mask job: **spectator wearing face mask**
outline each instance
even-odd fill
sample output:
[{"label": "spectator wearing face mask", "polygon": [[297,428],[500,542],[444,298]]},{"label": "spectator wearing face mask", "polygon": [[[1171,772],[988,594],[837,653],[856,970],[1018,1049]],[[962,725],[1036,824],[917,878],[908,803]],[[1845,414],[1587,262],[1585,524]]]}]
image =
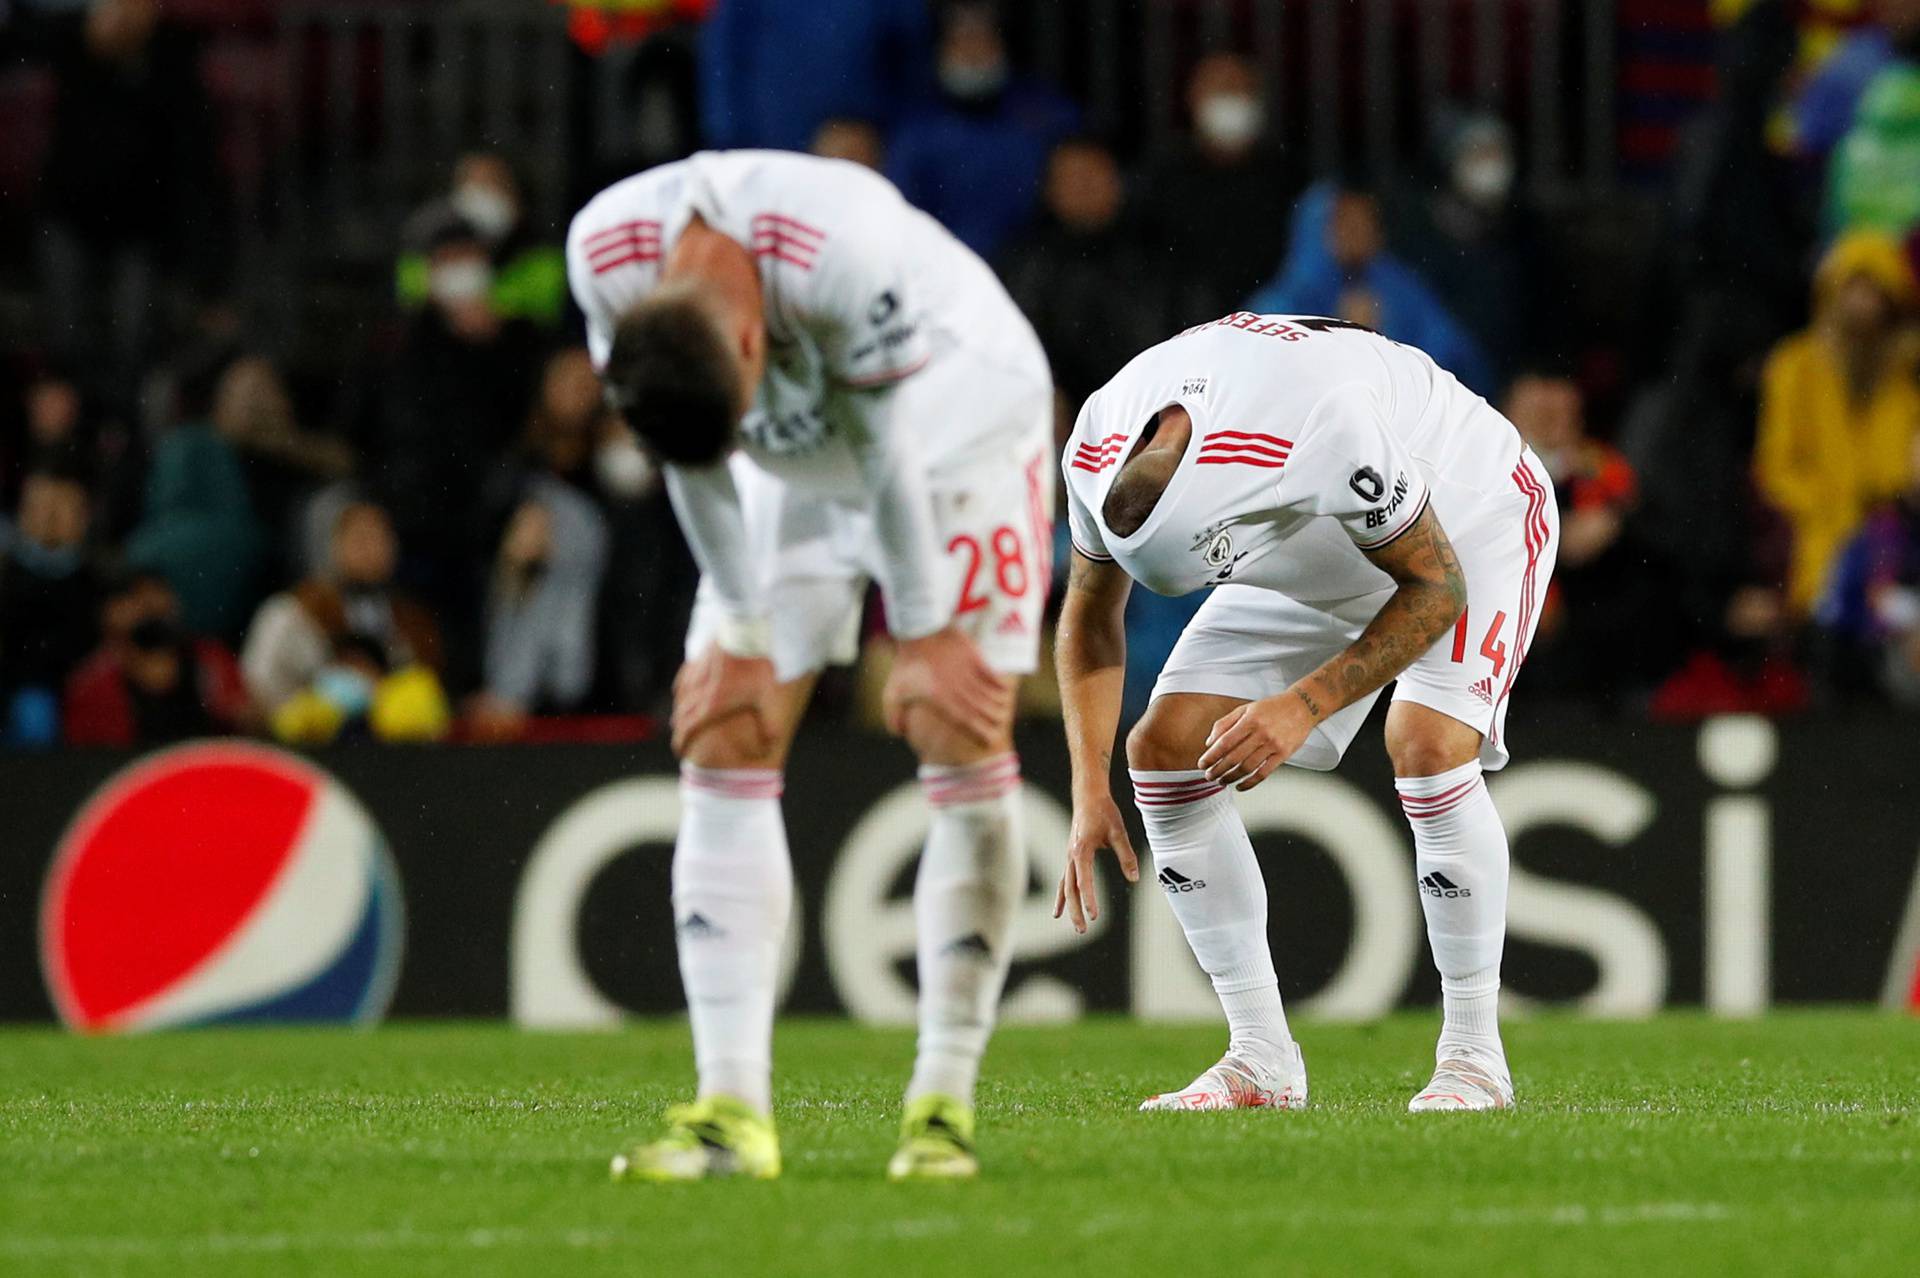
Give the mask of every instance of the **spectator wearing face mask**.
[{"label": "spectator wearing face mask", "polygon": [[1548,267],[1538,249],[1534,222],[1516,191],[1517,165],[1510,128],[1496,116],[1449,113],[1435,145],[1442,178],[1428,193],[1402,203],[1393,238],[1489,359],[1490,382],[1503,384],[1516,363],[1552,350],[1557,344],[1546,329],[1546,311],[1534,299],[1551,288],[1542,281]]},{"label": "spectator wearing face mask", "polygon": [[255,616],[242,653],[242,667],[250,693],[268,715],[275,715],[292,697],[309,688],[331,662],[343,635],[359,635],[380,645],[383,669],[439,668],[442,642],[433,616],[392,584],[399,553],[393,527],[383,507],[363,499],[345,506],[335,522],[327,564],[318,574],[265,602]]},{"label": "spectator wearing face mask", "polygon": [[1308,189],[1294,216],[1291,246],[1278,277],[1254,296],[1247,306],[1257,312],[1317,315],[1347,320],[1423,350],[1469,388],[1491,394],[1492,381],[1487,362],[1477,342],[1420,274],[1388,250],[1380,202],[1373,192],[1358,184],[1322,182]]},{"label": "spectator wearing face mask", "polygon": [[498,154],[479,152],[462,157],[456,166],[451,190],[415,215],[413,240],[424,246],[402,254],[397,268],[397,294],[402,304],[412,309],[428,304],[433,292],[433,262],[423,243],[450,217],[464,221],[487,249],[490,271],[488,293],[493,312],[504,319],[525,319],[543,328],[556,328],[565,316],[568,295],[564,251],[558,244],[540,243],[527,226],[523,190],[510,164]]},{"label": "spectator wearing face mask", "polygon": [[1015,74],[1010,66],[997,8],[977,0],[952,4],[943,20],[937,58],[938,96],[933,104],[906,117],[891,137],[887,174],[913,204],[936,217],[974,251],[991,260],[1033,215],[1051,148],[1078,127],[1080,113],[1071,100],[1049,86]]},{"label": "spectator wearing face mask", "polygon": [[433,671],[417,664],[394,667],[388,645],[375,636],[349,631],[332,637],[329,657],[310,683],[281,705],[270,718],[273,736],[289,744],[315,746],[347,741],[424,742],[444,738],[452,724],[446,695]]},{"label": "spectator wearing face mask", "polygon": [[397,347],[376,376],[355,387],[349,406],[349,438],[363,458],[362,477],[392,513],[405,554],[401,574],[436,614],[447,636],[452,680],[466,686],[477,674],[482,578],[475,568],[482,530],[480,503],[495,461],[519,434],[539,369],[545,341],[529,321],[498,314],[491,297],[492,266],[485,242],[462,218],[450,215],[430,228],[425,246],[430,266],[429,304],[409,317]]},{"label": "spectator wearing face mask", "polygon": [[67,675],[95,643],[98,584],[86,551],[90,514],[89,492],[71,470],[41,468],[27,475],[13,520],[0,520],[0,737],[13,744],[46,745],[58,738],[58,692]]},{"label": "spectator wearing face mask", "polygon": [[68,745],[122,748],[160,745],[200,736],[235,733],[244,729],[250,720],[250,702],[233,653],[216,640],[193,634],[183,623],[180,602],[165,577],[152,571],[135,571],[112,587],[102,607],[103,645],[66,682],[62,736]]},{"label": "spectator wearing face mask", "polygon": [[1267,93],[1254,66],[1240,55],[1222,53],[1203,58],[1194,69],[1187,88],[1189,132],[1176,151],[1149,165],[1142,180],[1140,206],[1145,231],[1186,280],[1178,323],[1200,322],[1233,311],[1268,277],[1285,246],[1288,227],[1303,181],[1291,157],[1270,137]]}]

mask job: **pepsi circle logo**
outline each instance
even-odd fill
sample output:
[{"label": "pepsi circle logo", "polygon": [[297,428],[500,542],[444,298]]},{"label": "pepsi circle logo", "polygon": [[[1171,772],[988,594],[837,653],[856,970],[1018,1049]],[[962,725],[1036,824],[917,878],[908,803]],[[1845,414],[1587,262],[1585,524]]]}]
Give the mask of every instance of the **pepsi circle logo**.
[{"label": "pepsi circle logo", "polygon": [[107,782],[80,811],[60,842],[43,893],[40,934],[42,970],[57,1013],[73,1029],[110,1032],[247,1021],[375,1021],[389,1004],[402,950],[403,910],[398,878],[380,833],[366,810],[337,780],[305,759],[260,745],[224,742],[190,744],[145,757]]}]

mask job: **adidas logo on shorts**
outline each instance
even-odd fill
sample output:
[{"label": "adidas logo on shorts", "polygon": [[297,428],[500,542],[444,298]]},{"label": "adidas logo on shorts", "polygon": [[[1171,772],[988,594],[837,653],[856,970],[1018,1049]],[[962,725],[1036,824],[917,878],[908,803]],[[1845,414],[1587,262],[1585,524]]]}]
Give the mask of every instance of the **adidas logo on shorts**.
[{"label": "adidas logo on shorts", "polygon": [[1491,677],[1480,679],[1469,688],[1470,693],[1488,705],[1492,705],[1494,701],[1492,682]]},{"label": "adidas logo on shorts", "polygon": [[1028,626],[1022,614],[1018,612],[1010,612],[996,625],[996,633],[1000,635],[1025,635],[1028,631]]}]

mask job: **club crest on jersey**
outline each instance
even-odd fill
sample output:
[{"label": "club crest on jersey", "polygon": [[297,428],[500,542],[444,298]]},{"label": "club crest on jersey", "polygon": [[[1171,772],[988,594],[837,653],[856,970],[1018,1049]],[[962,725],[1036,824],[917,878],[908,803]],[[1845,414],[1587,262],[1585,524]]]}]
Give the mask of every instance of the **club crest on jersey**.
[{"label": "club crest on jersey", "polygon": [[1203,529],[1193,540],[1191,549],[1201,555],[1204,564],[1216,574],[1210,584],[1222,584],[1230,579],[1238,562],[1246,557],[1247,552],[1236,553],[1233,538],[1228,523],[1222,522]]},{"label": "club crest on jersey", "polygon": [[1209,568],[1218,569],[1231,563],[1234,559],[1234,545],[1231,533],[1226,524],[1215,524],[1201,531],[1196,537],[1191,548],[1200,553],[1204,562]]}]

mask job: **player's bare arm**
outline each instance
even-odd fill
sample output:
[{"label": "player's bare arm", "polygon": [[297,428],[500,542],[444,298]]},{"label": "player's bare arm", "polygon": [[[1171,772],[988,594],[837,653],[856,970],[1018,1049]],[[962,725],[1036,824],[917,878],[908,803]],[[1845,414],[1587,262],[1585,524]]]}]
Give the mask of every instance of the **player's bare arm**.
[{"label": "player's bare arm", "polygon": [[1099,849],[1112,848],[1128,881],[1138,880],[1138,863],[1110,788],[1110,770],[1122,703],[1125,655],[1124,611],[1133,582],[1122,568],[1074,554],[1056,638],[1056,659],[1072,773],[1073,817],[1066,865],[1056,896],[1054,918],[1067,912],[1076,931],[1086,932],[1088,920],[1099,918],[1092,865]]},{"label": "player's bare arm", "polygon": [[1243,706],[1215,723],[1199,763],[1211,779],[1246,791],[1261,783],[1298,750],[1316,724],[1395,679],[1454,626],[1467,603],[1466,580],[1451,543],[1431,507],[1389,544],[1368,552],[1368,558],[1395,580],[1396,589],[1356,641],[1282,694]]}]

